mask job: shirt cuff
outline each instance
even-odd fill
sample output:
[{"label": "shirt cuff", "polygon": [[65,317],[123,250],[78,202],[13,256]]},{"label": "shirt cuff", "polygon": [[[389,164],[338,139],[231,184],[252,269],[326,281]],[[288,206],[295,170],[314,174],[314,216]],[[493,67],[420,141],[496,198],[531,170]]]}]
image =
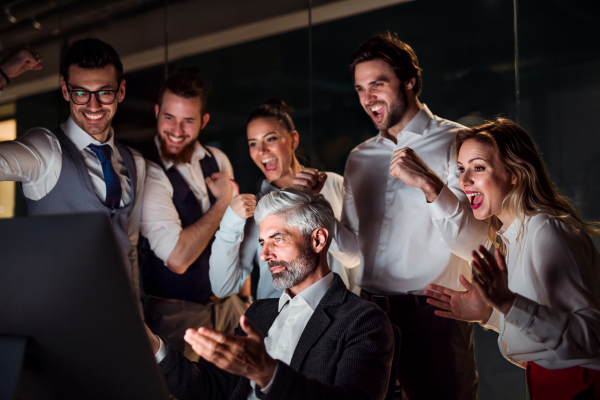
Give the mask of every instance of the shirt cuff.
[{"label": "shirt cuff", "polygon": [[274,380],[278,369],[279,367],[277,362],[275,371],[274,372],[273,376],[270,382],[263,388],[259,388],[259,386],[255,385],[255,390],[263,395],[267,395],[269,391],[272,386]]},{"label": "shirt cuff", "polygon": [[159,340],[159,349],[155,355],[154,354],[156,362],[159,363],[165,358],[166,354],[166,346],[161,338],[157,336],[157,337]]},{"label": "shirt cuff", "polygon": [[501,313],[497,310],[493,308],[493,311],[489,318],[485,323],[481,323],[480,325],[485,328],[487,329],[491,329],[495,331],[498,331],[499,329]]},{"label": "shirt cuff", "polygon": [[505,317],[505,321],[514,326],[518,327],[521,331],[525,331],[530,328],[534,320],[534,315],[539,307],[539,304],[518,294],[516,294],[515,300],[509,312]]},{"label": "shirt cuff", "polygon": [[430,214],[433,219],[442,219],[446,218],[455,214],[458,207],[460,207],[460,203],[458,199],[454,193],[445,185],[444,185],[441,191],[436,199],[432,202],[427,204],[429,208]]}]

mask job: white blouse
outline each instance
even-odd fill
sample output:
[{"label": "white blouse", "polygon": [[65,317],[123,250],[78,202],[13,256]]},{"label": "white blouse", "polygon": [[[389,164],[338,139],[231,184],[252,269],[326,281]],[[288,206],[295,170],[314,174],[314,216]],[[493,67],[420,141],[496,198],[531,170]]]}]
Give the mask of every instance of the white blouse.
[{"label": "white blouse", "polygon": [[579,366],[600,370],[600,255],[589,236],[582,230],[578,233],[572,231],[560,219],[541,214],[533,217],[517,218],[508,229],[501,229],[498,233],[507,247],[507,264],[510,290],[517,293],[517,298],[506,317],[495,309],[484,327],[493,329],[499,333],[498,343],[502,354],[513,363],[522,366],[528,361],[533,361],[546,369],[558,369]]}]

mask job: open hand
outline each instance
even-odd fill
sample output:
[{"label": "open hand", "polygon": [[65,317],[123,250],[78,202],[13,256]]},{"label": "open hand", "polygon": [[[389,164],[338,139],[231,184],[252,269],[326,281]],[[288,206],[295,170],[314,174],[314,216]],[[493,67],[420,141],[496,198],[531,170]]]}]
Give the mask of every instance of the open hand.
[{"label": "open hand", "polygon": [[405,147],[394,152],[390,165],[390,174],[394,177],[400,179],[409,186],[420,189],[424,192],[428,202],[433,202],[437,197],[441,191],[444,185],[440,178],[430,169],[410,147]]},{"label": "open hand", "polygon": [[302,186],[312,190],[314,194],[319,194],[324,186],[327,179],[327,174],[324,172],[320,172],[313,168],[305,168],[298,173],[293,181],[293,185]]},{"label": "open hand", "polygon": [[433,284],[427,285],[431,290],[425,290],[425,294],[431,298],[427,299],[427,303],[442,309],[443,310],[436,310],[435,314],[442,317],[450,318],[470,322],[478,322],[483,323],[488,320],[493,310],[481,297],[478,291],[462,274],[459,278],[461,284],[468,291],[456,291],[440,285]]},{"label": "open hand", "polygon": [[269,356],[265,348],[263,336],[246,317],[242,316],[240,320],[240,325],[248,337],[230,335],[206,328],[201,328],[197,330],[189,329],[185,332],[184,340],[190,344],[196,353],[219,368],[230,373],[243,376],[255,382],[259,387],[264,388],[273,378],[277,362]]},{"label": "open hand", "polygon": [[484,301],[494,308],[506,315],[511,309],[517,295],[508,288],[508,273],[505,261],[499,249],[495,249],[495,259],[483,246],[479,246],[479,252],[483,255],[482,259],[476,250],[472,252],[474,260],[471,263],[478,276],[473,275],[473,285],[476,287]]}]

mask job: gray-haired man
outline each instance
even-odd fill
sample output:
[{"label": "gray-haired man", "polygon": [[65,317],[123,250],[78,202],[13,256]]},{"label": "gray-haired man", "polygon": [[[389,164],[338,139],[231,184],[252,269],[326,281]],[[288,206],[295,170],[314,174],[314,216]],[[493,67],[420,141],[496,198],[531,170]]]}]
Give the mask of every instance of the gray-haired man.
[{"label": "gray-haired man", "polygon": [[329,270],[326,255],[335,221],[330,204],[321,196],[294,187],[277,192],[272,192],[259,200],[254,217],[260,226],[261,260],[268,262],[275,287],[285,290],[280,299],[267,299],[256,301],[241,318],[235,336],[204,328],[198,330],[188,329],[184,338],[201,357],[201,361],[195,365],[149,332],[149,336],[171,393],[179,399],[205,398],[210,399],[382,399],[386,392],[391,365],[394,341],[391,325],[382,310],[348,291],[341,278]]}]

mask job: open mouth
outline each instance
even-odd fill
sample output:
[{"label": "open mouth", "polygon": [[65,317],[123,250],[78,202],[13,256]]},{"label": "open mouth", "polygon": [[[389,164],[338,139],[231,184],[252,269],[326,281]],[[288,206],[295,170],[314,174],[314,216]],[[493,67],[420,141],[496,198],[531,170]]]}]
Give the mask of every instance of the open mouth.
[{"label": "open mouth", "polygon": [[481,192],[466,192],[466,194],[470,201],[470,205],[472,209],[477,209],[481,206],[483,202],[484,194]]},{"label": "open mouth", "polygon": [[270,158],[269,158],[261,160],[261,162],[265,168],[266,171],[270,172],[276,170],[277,166],[277,158],[273,157],[272,157]]},{"label": "open mouth", "polygon": [[374,105],[376,106],[369,107],[369,110],[373,119],[377,122],[381,122],[383,119],[384,114],[384,110],[383,105]]},{"label": "open mouth", "polygon": [[95,114],[91,113],[83,113],[83,114],[87,121],[91,123],[95,123],[99,122],[104,119],[104,117],[107,115],[104,113]]}]

